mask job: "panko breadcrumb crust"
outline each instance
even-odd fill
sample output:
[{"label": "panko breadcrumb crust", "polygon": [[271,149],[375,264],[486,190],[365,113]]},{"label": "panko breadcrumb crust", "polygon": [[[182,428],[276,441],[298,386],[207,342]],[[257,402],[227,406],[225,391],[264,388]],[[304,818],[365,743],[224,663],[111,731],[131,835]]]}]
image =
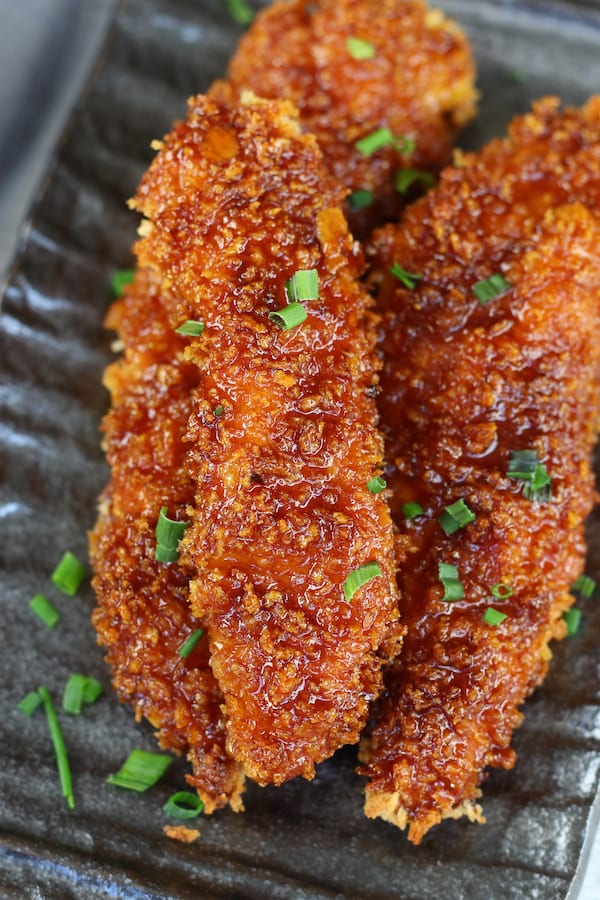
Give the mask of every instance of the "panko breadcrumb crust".
[{"label": "panko breadcrumb crust", "polygon": [[[375,328],[370,299],[356,279],[364,263],[341,214],[339,185],[325,173],[315,139],[301,134],[292,105],[262,102],[248,95],[240,105],[222,106],[199,96],[190,102],[189,117],[169,134],[139,189],[134,205],[147,216],[137,248],[140,270],[153,270],[160,281],[160,312],[171,331],[187,319],[201,319],[207,325],[202,336],[188,338],[185,351],[176,355],[175,369],[196,372],[188,423],[180,435],[183,415],[170,428],[186,447],[182,478],[190,476],[195,486],[185,515],[192,520],[182,542],[178,568],[189,578],[192,611],[208,633],[212,668],[223,692],[228,751],[259,783],[279,783],[299,773],[311,778],[315,763],[331,755],[340,744],[358,741],[371,701],[382,688],[381,665],[396,652],[399,636],[392,527],[387,502],[367,490],[367,481],[382,470],[382,442],[376,428],[373,389],[376,381]],[[308,320],[291,332],[282,331],[268,316],[286,304],[286,281],[300,268],[319,272],[319,299],[307,304]],[[357,567],[376,560],[382,572],[347,600],[342,589],[346,577]],[[161,483],[156,478],[154,523],[159,512]],[[117,598],[118,611],[130,598]],[[146,644],[149,666],[154,651]],[[119,440],[128,441],[127,427]]]},{"label": "panko breadcrumb crust", "polygon": [[[475,71],[470,45],[462,29],[438,10],[431,10],[420,0],[280,0],[260,12],[242,39],[230,63],[226,82],[216,82],[210,92],[215,98],[239,97],[246,88],[263,97],[290,100],[298,107],[303,128],[316,136],[328,171],[349,191],[368,190],[374,194],[374,204],[358,212],[346,203],[345,212],[355,237],[365,238],[372,228],[396,217],[406,199],[395,189],[394,179],[397,169],[414,168],[434,174],[450,161],[455,133],[473,117],[476,108]],[[394,136],[414,139],[415,150],[407,153],[390,144],[367,157],[356,148],[356,142],[382,128],[388,128]],[[349,50],[348,39],[360,39],[372,48],[372,58],[356,59]],[[418,181],[407,196],[414,197],[423,184]]]},{"label": "panko breadcrumb crust", "polygon": [[[480,820],[479,785],[487,766],[513,767],[512,731],[522,720],[521,703],[544,677],[550,656],[548,642],[567,633],[562,614],[573,603],[570,587],[583,570],[585,551],[583,521],[596,500],[591,457],[597,434],[600,393],[600,223],[600,99],[594,98],[581,110],[560,110],[557,99],[547,98],[512,123],[507,139],[494,141],[479,153],[458,156],[456,166],[443,172],[439,187],[408,210],[400,224],[380,230],[370,244],[371,278],[383,316],[380,345],[385,356],[380,404],[397,537],[398,571],[402,617],[408,631],[400,655],[386,675],[386,694],[374,714],[375,724],[362,746],[363,774],[369,778],[365,812],[409,828],[409,838],[418,844],[427,830],[443,818],[463,813]],[[552,479],[552,502],[533,502],[523,493],[523,483],[506,477],[512,450],[534,449]],[[447,537],[437,521],[446,506],[462,498],[476,515],[476,521]],[[465,592],[464,601],[445,603],[438,570],[441,561],[456,566]],[[473,285],[500,272],[512,286],[483,306],[474,295]],[[389,271],[394,262],[421,277],[412,291],[405,288]],[[425,514],[408,521],[402,513],[403,503],[420,502]],[[483,620],[488,605],[506,614],[503,623],[492,627]],[[492,589],[500,583],[513,592],[502,600]]]},{"label": "panko breadcrumb crust", "polygon": [[139,269],[123,297],[112,305],[105,324],[117,332],[125,354],[105,371],[104,383],[111,393],[111,409],[102,423],[111,480],[101,498],[99,518],[89,540],[97,603],[93,618],[99,642],[106,647],[114,686],[121,701],[132,703],[138,719],[144,715],[157,730],[161,747],[187,753],[195,773],[187,779],[196,787],[208,813],[228,803],[236,810],[242,809],[243,774],[227,752],[221,693],[209,665],[207,641],[203,639],[185,661],[177,651],[200,624],[192,617],[187,600],[190,571],[178,563],[165,565],[154,560],[156,512],[164,505],[172,517],[185,518],[187,505],[193,498],[193,486],[184,466],[185,447],[182,439],[192,406],[192,391],[198,383],[198,370],[182,360],[187,341],[169,326],[162,304],[160,281],[149,269]]}]

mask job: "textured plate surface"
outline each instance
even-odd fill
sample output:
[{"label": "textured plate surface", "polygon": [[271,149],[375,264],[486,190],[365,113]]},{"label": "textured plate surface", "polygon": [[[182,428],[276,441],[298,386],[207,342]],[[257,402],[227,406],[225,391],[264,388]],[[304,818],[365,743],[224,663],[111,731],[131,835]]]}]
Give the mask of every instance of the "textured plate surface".
[{"label": "textured plate surface", "polygon": [[[3,761],[0,773],[0,897],[74,897],[423,898],[564,898],[572,888],[594,811],[600,773],[600,607],[597,601],[584,602],[581,634],[558,647],[548,680],[526,706],[526,721],[514,740],[520,759],[513,773],[493,772],[485,785],[485,827],[450,821],[429,834],[417,850],[393,827],[364,819],[352,748],[322,766],[313,784],[297,781],[278,789],[249,788],[246,815],[223,812],[200,822],[201,840],[187,846],[170,842],[162,835],[162,806],[171,791],[183,788],[184,764],[177,761],[161,784],[146,795],[132,795],[104,783],[133,747],[155,749],[150,727],[137,724],[110,692],[79,719],[60,714],[73,769],[77,809],[67,812],[60,795],[52,751],[42,714],[26,719],[14,707],[27,690],[46,683],[58,705],[67,676],[75,670],[109,681],[88,619],[94,601],[89,586],[75,600],[57,595],[48,578],[64,548],[86,557],[85,531],[94,523],[96,496],[108,475],[98,445],[98,423],[107,402],[99,377],[110,356],[110,337],[101,328],[110,270],[128,265],[136,221],[124,205],[151,156],[148,144],[184,111],[185,98],[223,73],[238,33],[219,0],[131,0],[120,9],[89,91],[82,99],[35,214],[33,228],[6,290],[0,322],[0,522],[1,614],[0,697]],[[481,117],[461,141],[470,148],[503,131],[506,122],[538,95],[555,92],[570,102],[580,102],[600,86],[600,10],[596,4],[450,2],[440,3],[464,24],[473,39],[481,75]],[[54,598],[63,616],[58,627],[50,632],[29,613],[27,600],[41,590]],[[591,520],[588,574],[600,578],[600,515]],[[527,71],[525,81],[514,77],[517,68]]]}]

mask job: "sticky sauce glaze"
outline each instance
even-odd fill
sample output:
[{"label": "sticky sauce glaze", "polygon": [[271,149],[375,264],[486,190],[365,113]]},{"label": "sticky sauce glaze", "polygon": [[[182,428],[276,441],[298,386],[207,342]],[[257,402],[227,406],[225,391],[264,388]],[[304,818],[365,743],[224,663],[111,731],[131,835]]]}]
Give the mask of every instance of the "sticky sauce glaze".
[{"label": "sticky sauce glaze", "polygon": [[[584,567],[583,520],[595,501],[590,461],[598,420],[600,347],[595,337],[600,321],[598,219],[577,202],[600,211],[600,101],[594,100],[582,111],[559,111],[555,101],[547,100],[512,125],[509,138],[463,159],[459,169],[446,170],[439,188],[407,212],[402,228],[384,228],[371,245],[372,277],[384,316],[381,345],[385,356],[380,403],[397,535],[402,616],[408,630],[402,651],[389,673],[386,697],[376,713],[373,733],[363,749],[368,788],[367,812],[410,826],[410,838],[417,843],[430,826],[466,805],[472,810],[486,765],[512,767],[511,734],[521,720],[520,704],[544,676],[550,655],[548,640],[566,634],[561,615],[573,600],[568,589]],[[511,450],[535,449],[552,479],[552,503],[533,503],[523,495],[521,484],[506,477]],[[476,515],[476,522],[447,537],[437,521],[444,508],[462,498]],[[445,604],[437,567],[441,561],[456,565],[465,590],[465,600]],[[471,286],[500,271],[514,287],[482,307],[473,295]],[[388,272],[394,261],[423,276],[414,291],[407,291]],[[485,624],[482,616],[489,605],[508,615],[496,628]],[[406,522],[401,504],[419,501],[426,515]],[[498,601],[490,592],[499,582],[513,587],[513,596]]]}]

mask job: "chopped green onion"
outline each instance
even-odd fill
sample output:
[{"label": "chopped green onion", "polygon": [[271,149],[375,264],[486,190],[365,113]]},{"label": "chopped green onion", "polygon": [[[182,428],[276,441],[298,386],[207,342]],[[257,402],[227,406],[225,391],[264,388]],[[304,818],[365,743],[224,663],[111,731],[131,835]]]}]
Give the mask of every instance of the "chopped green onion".
[{"label": "chopped green onion", "polygon": [[372,205],[374,197],[371,191],[364,189],[360,189],[351,193],[348,198],[348,202],[351,209],[355,211],[359,211]]},{"label": "chopped green onion", "polygon": [[440,562],[438,566],[438,576],[445,590],[442,601],[447,602],[455,602],[464,598],[464,588],[459,578],[457,567],[451,564]]},{"label": "chopped green onion", "polygon": [[526,481],[531,481],[534,475],[537,466],[539,462],[536,450],[519,450],[515,451],[511,451],[507,475],[509,477]]},{"label": "chopped green onion", "polygon": [[438,521],[447,535],[451,535],[461,529],[475,520],[476,516],[462,498],[451,505],[446,507]]},{"label": "chopped green onion", "polygon": [[76,806],[73,793],[71,772],[64,739],[53,702],[47,688],[41,686],[38,691],[44,705],[48,726],[54,749],[63,796],[71,810]]},{"label": "chopped green onion", "polygon": [[245,26],[250,24],[254,18],[254,12],[249,4],[246,0],[225,0],[226,5],[231,16],[240,25]]},{"label": "chopped green onion", "polygon": [[492,607],[487,607],[485,611],[483,616],[484,620],[488,625],[492,626],[496,626],[500,624],[507,618],[506,614]]},{"label": "chopped green onion", "polygon": [[372,562],[359,567],[349,574],[345,580],[342,587],[345,599],[349,601],[359,588],[371,580],[382,576],[382,572],[378,563]]},{"label": "chopped green onion", "polygon": [[175,329],[176,333],[187,336],[199,336],[204,332],[205,326],[203,322],[196,320],[186,320],[179,327]]},{"label": "chopped green onion", "polygon": [[563,613],[563,618],[566,624],[568,636],[573,636],[578,632],[581,621],[581,610],[574,608],[570,608]]},{"label": "chopped green onion", "polygon": [[521,67],[517,67],[511,70],[511,77],[513,81],[517,83],[521,83],[525,81],[528,77],[528,73],[526,69]]},{"label": "chopped green onion", "polygon": [[502,600],[506,599],[513,595],[514,591],[512,586],[500,582],[490,587],[490,592],[494,598]]},{"label": "chopped green onion", "polygon": [[504,293],[512,287],[512,286],[504,277],[501,273],[496,273],[488,278],[477,282],[471,289],[481,304],[485,306],[489,301]]},{"label": "chopped green onion", "polygon": [[204,808],[204,804],[198,795],[187,791],[181,791],[171,795],[163,807],[163,811],[169,816],[179,819],[190,819],[195,818],[203,812]]},{"label": "chopped green onion", "polygon": [[185,641],[178,649],[178,655],[183,658],[187,658],[190,654],[203,635],[203,629],[196,629]]},{"label": "chopped green onion", "polygon": [[54,628],[60,619],[60,614],[52,602],[42,594],[38,594],[30,600],[29,605],[31,609],[48,628]]},{"label": "chopped green onion", "polygon": [[31,691],[20,701],[17,707],[21,712],[30,717],[36,709],[43,703],[42,698],[39,693],[39,691]]},{"label": "chopped green onion", "polygon": [[111,278],[111,287],[114,298],[121,298],[123,295],[125,287],[133,281],[135,272],[131,269],[124,269],[113,272]]},{"label": "chopped green onion", "polygon": [[417,183],[421,183],[425,191],[434,185],[434,177],[428,172],[416,169],[408,168],[398,170],[395,174],[395,188],[398,193],[405,195],[412,186]]},{"label": "chopped green onion", "polygon": [[571,587],[571,591],[587,598],[591,598],[596,590],[596,581],[590,577],[584,574],[582,574],[573,584]]},{"label": "chopped green onion", "polygon": [[543,465],[539,464],[536,468],[532,482],[524,484],[523,492],[524,496],[532,501],[547,502],[551,499],[551,479]]},{"label": "chopped green onion", "polygon": [[394,137],[389,128],[385,127],[375,131],[354,143],[356,148],[363,156],[370,156],[378,150],[384,147],[392,145],[394,141]]},{"label": "chopped green onion", "polygon": [[376,476],[367,482],[367,489],[373,494],[377,494],[383,491],[387,487],[387,483],[385,479],[381,476]]},{"label": "chopped green onion", "polygon": [[370,156],[377,151],[388,146],[392,146],[400,153],[410,153],[414,151],[415,147],[415,143],[413,139],[401,135],[395,136],[388,127],[382,127],[367,135],[354,143],[356,148],[363,156]]},{"label": "chopped green onion", "polygon": [[547,473],[543,465],[539,464],[534,475],[532,482],[524,484],[523,492],[524,496],[531,501],[544,502],[549,502],[552,496],[551,479]]},{"label": "chopped green onion", "polygon": [[168,548],[161,544],[157,544],[155,550],[155,560],[164,563],[169,563],[177,561],[179,557],[179,553],[178,549]]},{"label": "chopped green onion", "polygon": [[402,510],[404,515],[407,520],[423,515],[424,513],[423,507],[417,502],[408,502],[402,505]]},{"label": "chopped green onion", "polygon": [[58,588],[69,596],[75,596],[81,584],[87,575],[86,569],[72,552],[66,551],[52,574],[51,579]]},{"label": "chopped green onion", "polygon": [[167,506],[161,508],[155,531],[157,543],[155,551],[155,558],[161,562],[173,562],[177,560],[179,555],[178,549],[178,545],[189,523],[169,519],[166,514]]},{"label": "chopped green onion", "polygon": [[319,299],[319,283],[318,272],[315,268],[308,270],[297,270],[291,278],[286,283],[286,290],[291,303],[295,302],[315,300]]},{"label": "chopped green onion", "polygon": [[293,329],[302,323],[307,317],[306,309],[299,302],[292,302],[277,312],[269,313],[268,318],[285,331]]},{"label": "chopped green onion", "polygon": [[213,414],[215,418],[219,418],[223,415],[224,411],[224,407],[220,404],[214,408],[213,413]]},{"label": "chopped green onion", "polygon": [[547,501],[551,499],[551,479],[544,466],[539,460],[535,450],[512,451],[507,473],[508,477],[520,480],[525,482],[523,493],[526,498],[535,501]]},{"label": "chopped green onion", "polygon": [[80,715],[83,704],[92,704],[100,697],[103,692],[103,687],[101,683],[94,678],[75,673],[72,673],[69,677],[64,691],[62,705],[64,711],[73,715]]},{"label": "chopped green onion", "polygon": [[391,274],[399,280],[404,286],[410,290],[415,289],[417,282],[424,276],[414,273],[410,273],[401,267],[399,263],[395,262],[389,270]]},{"label": "chopped green onion", "polygon": [[171,756],[142,750],[134,749],[130,753],[127,759],[119,771],[106,779],[108,783],[125,789],[140,792],[144,792],[157,783],[167,770],[173,761]]},{"label": "chopped green onion", "polygon": [[350,37],[346,39],[346,44],[349,54],[356,60],[365,60],[374,58],[376,54],[376,50],[372,43],[356,37]]}]

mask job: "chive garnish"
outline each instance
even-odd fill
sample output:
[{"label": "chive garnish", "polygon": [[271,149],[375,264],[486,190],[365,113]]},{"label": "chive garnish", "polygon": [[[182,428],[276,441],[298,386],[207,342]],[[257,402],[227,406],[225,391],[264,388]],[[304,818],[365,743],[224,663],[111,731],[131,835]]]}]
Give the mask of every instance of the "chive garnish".
[{"label": "chive garnish", "polygon": [[371,580],[382,576],[382,572],[379,564],[375,562],[371,562],[359,567],[349,574],[345,580],[342,587],[345,598],[348,602],[359,588]]},{"label": "chive garnish", "polygon": [[346,41],[347,50],[352,57],[356,60],[365,60],[374,58],[376,54],[376,50],[372,43],[356,37],[349,37]]},{"label": "chive garnish", "polygon": [[462,498],[446,508],[438,520],[442,528],[448,536],[453,534],[475,520],[476,516]]},{"label": "chive garnish", "polygon": [[494,585],[490,588],[490,592],[494,598],[502,600],[506,599],[513,595],[514,591],[512,586],[499,582]]},{"label": "chive garnish", "polygon": [[48,628],[54,628],[60,619],[60,614],[52,602],[45,596],[41,594],[36,594],[29,602],[30,608]]},{"label": "chive garnish", "polygon": [[107,779],[108,783],[124,789],[140,792],[144,792],[157,783],[167,770],[173,761],[171,756],[142,750],[134,749],[130,753],[127,759],[118,772],[110,775]]},{"label": "chive garnish", "polygon": [[438,565],[438,576],[445,589],[444,595],[441,599],[445,602],[455,602],[464,598],[464,588],[459,578],[457,567],[451,564],[440,562]]},{"label": "chive garnish", "polygon": [[390,274],[397,278],[407,289],[412,290],[415,288],[417,283],[423,276],[419,274],[409,272],[402,268],[398,262],[394,262],[392,266],[389,270]]},{"label": "chive garnish", "polygon": [[395,190],[402,195],[406,194],[410,188],[417,183],[421,183],[425,191],[434,185],[434,177],[428,172],[416,169],[407,168],[398,170],[395,174]]},{"label": "chive garnish", "polygon": [[511,70],[511,77],[513,81],[517,83],[521,83],[525,81],[528,77],[528,73],[526,69],[521,67],[517,67]]},{"label": "chive garnish", "polygon": [[581,621],[581,610],[572,607],[563,613],[563,618],[566,624],[568,636],[573,636],[578,632]]},{"label": "chive garnish", "polygon": [[254,11],[246,0],[225,0],[226,5],[231,16],[239,25],[246,26],[250,24],[254,18]]},{"label": "chive garnish", "polygon": [[480,281],[473,285],[472,290],[481,305],[485,306],[488,302],[504,293],[512,287],[511,283],[507,281],[501,273],[496,273],[488,278]]},{"label": "chive garnish", "polygon": [[72,673],[69,677],[64,691],[62,705],[64,711],[72,715],[80,715],[83,704],[92,704],[103,694],[103,687],[101,683],[94,678],[75,673]]},{"label": "chive garnish", "polygon": [[351,193],[348,197],[348,202],[351,209],[355,211],[359,211],[372,205],[374,199],[373,194],[371,191],[364,189],[360,189]]},{"label": "chive garnish", "polygon": [[205,326],[203,322],[196,320],[186,320],[179,327],[175,329],[176,333],[187,336],[199,336],[204,332]]},{"label": "chive garnish", "polygon": [[193,819],[200,815],[204,809],[204,804],[198,795],[187,791],[179,791],[169,797],[162,809],[168,816],[179,819]]},{"label": "chive garnish", "polygon": [[487,625],[494,626],[494,627],[500,624],[507,618],[506,614],[490,606],[486,608],[483,618]]},{"label": "chive garnish", "polygon": [[166,514],[166,506],[161,508],[155,530],[155,534],[157,542],[155,552],[155,557],[157,561],[170,563],[177,560],[179,555],[178,546],[189,523],[169,519]]},{"label": "chive garnish", "polygon": [[43,701],[38,691],[31,691],[20,701],[17,707],[22,713],[30,717],[36,709],[41,705]]},{"label": "chive garnish", "polygon": [[520,480],[524,482],[523,493],[526,498],[532,501],[546,502],[551,499],[551,479],[544,466],[539,460],[535,450],[519,450],[511,452],[507,474],[509,478]]},{"label": "chive garnish", "polygon": [[164,563],[171,563],[177,561],[179,557],[179,553],[178,549],[168,548],[161,544],[157,544],[155,550],[155,560]]},{"label": "chive garnish", "polygon": [[308,270],[297,270],[291,278],[286,283],[286,289],[290,302],[296,302],[316,300],[319,298],[319,285],[318,272],[315,268]]},{"label": "chive garnish", "polygon": [[596,590],[596,581],[590,577],[584,574],[580,575],[570,588],[572,592],[587,598],[591,598]]},{"label": "chive garnish", "polygon": [[179,648],[177,652],[181,658],[187,658],[190,654],[203,635],[203,629],[196,629],[184,642]]},{"label": "chive garnish", "polygon": [[383,491],[387,487],[387,483],[385,479],[381,476],[376,476],[367,482],[367,489],[373,494],[377,494]]},{"label": "chive garnish", "polygon": [[72,552],[66,551],[52,574],[51,579],[58,588],[69,596],[75,596],[81,584],[87,575],[86,569]]},{"label": "chive garnish", "polygon": [[62,792],[70,809],[75,807],[70,767],[63,735],[60,726],[55,708],[48,690],[43,685],[37,690],[44,706],[49,730],[54,749]]},{"label": "chive garnish", "polygon": [[111,278],[111,287],[114,298],[121,298],[123,295],[125,287],[133,281],[135,274],[133,269],[124,269],[113,272]]},{"label": "chive garnish", "polygon": [[537,466],[539,462],[536,450],[517,450],[511,452],[508,469],[508,477],[527,481],[531,481],[534,475]]},{"label": "chive garnish", "polygon": [[415,144],[414,140],[402,135],[394,135],[388,127],[382,127],[367,135],[354,143],[356,148],[363,156],[370,156],[377,151],[385,147],[392,146],[398,153],[409,153],[413,152],[415,148]]},{"label": "chive garnish", "polygon": [[412,501],[402,504],[402,510],[404,515],[407,520],[423,515],[424,513],[423,507],[417,502]]},{"label": "chive garnish", "polygon": [[370,156],[378,150],[393,144],[395,138],[389,128],[380,128],[354,143],[356,148],[363,156]]},{"label": "chive garnish", "polygon": [[292,302],[285,307],[278,311],[269,313],[268,318],[272,321],[284,331],[290,330],[301,324],[307,317],[306,309],[299,302]]},{"label": "chive garnish", "polygon": [[224,407],[220,404],[214,408],[213,413],[213,414],[215,418],[221,418],[224,412]]}]

